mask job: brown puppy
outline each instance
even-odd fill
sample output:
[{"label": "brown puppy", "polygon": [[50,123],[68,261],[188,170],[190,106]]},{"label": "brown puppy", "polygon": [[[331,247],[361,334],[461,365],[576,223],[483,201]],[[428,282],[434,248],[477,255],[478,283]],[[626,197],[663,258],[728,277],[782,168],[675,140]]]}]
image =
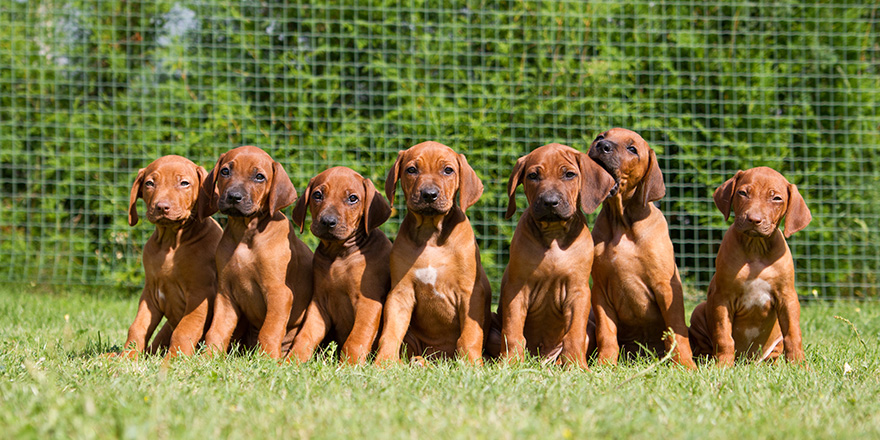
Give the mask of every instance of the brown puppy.
[{"label": "brown puppy", "polygon": [[214,254],[222,233],[220,226],[212,218],[199,215],[199,206],[207,201],[199,193],[207,174],[205,169],[180,156],[169,155],[158,159],[139,171],[131,189],[128,220],[131,226],[138,224],[137,199],[143,198],[147,208],[146,215],[148,220],[155,225],[155,230],[143,249],[143,262],[146,278],[136,317],[129,330],[124,355],[133,357],[146,349],[146,345],[163,316],[167,318],[166,324],[153,341],[149,351],[154,352],[169,347],[167,358],[182,354],[191,355],[206,330],[216,290],[217,277],[214,262]]},{"label": "brown puppy", "polygon": [[523,183],[529,206],[520,219],[511,242],[509,263],[501,283],[501,299],[498,312],[502,320],[502,333],[506,346],[505,358],[522,359],[525,348],[531,354],[554,358],[561,363],[572,363],[586,369],[587,333],[587,320],[591,306],[589,280],[593,256],[593,242],[584,216],[577,207],[590,214],[605,200],[615,183],[613,178],[585,154],[562,144],[547,144],[518,159],[508,182],[509,203],[506,217],[510,218],[516,211],[516,187]]},{"label": "brown puppy", "polygon": [[[401,343],[405,343],[407,355],[437,355],[449,357],[457,354],[479,364],[491,316],[490,308],[491,294],[489,282],[482,267],[473,231],[464,211],[478,200],[483,191],[482,183],[464,157],[438,142],[424,142],[400,152],[386,179],[385,190],[389,200],[393,201],[397,181],[400,179],[408,210],[391,251],[390,262],[392,288],[386,300],[382,334],[375,363],[399,360]],[[460,207],[454,204],[456,192],[460,193]]]},{"label": "brown puppy", "polygon": [[[718,366],[731,366],[735,357],[751,359],[777,359],[783,350],[789,362],[802,362],[804,358],[799,320],[800,310],[794,283],[794,265],[790,250],[785,239],[808,225],[811,220],[811,214],[796,186],[790,183],[778,172],[764,166],[738,172],[714,192],[715,204],[727,220],[732,208],[736,219],[724,236],[716,260],[716,272],[709,286],[707,301],[698,305],[691,317],[690,337],[696,355],[714,355]],[[776,227],[785,218],[784,234]]]},{"label": "brown puppy", "polygon": [[312,178],[303,195],[293,209],[292,220],[303,229],[307,208],[312,212],[311,232],[321,240],[315,253],[313,266],[314,292],[302,329],[296,336],[292,352],[299,361],[307,361],[315,349],[329,333],[342,348],[342,358],[349,363],[363,363],[373,346],[380,326],[383,303],[390,288],[389,256],[392,244],[384,233],[375,229],[389,218],[391,210],[387,201],[375,188],[372,182],[347,167],[333,167]]},{"label": "brown puppy", "polygon": [[296,191],[283,167],[262,150],[251,145],[233,149],[222,155],[206,180],[205,187],[212,196],[209,212],[220,211],[229,217],[217,250],[216,263],[219,277],[218,292],[212,325],[206,335],[206,343],[210,348],[226,351],[236,327],[244,322],[259,330],[258,341],[264,352],[274,359],[280,357],[282,341],[290,342],[301,324],[312,293],[312,252],[295,234],[294,227],[280,210],[296,201]]},{"label": "brown puppy", "polygon": [[627,129],[615,128],[597,136],[590,148],[588,155],[609,172],[618,183],[613,195],[605,201],[592,232],[595,248],[592,301],[599,363],[616,364],[620,348],[626,351],[637,351],[640,344],[659,355],[673,346],[673,339],[662,336],[671,327],[676,344],[675,360],[686,367],[695,368],[687,335],[682,288],[666,220],[660,210],[651,203],[665,196],[665,186],[655,153],[641,136]]}]

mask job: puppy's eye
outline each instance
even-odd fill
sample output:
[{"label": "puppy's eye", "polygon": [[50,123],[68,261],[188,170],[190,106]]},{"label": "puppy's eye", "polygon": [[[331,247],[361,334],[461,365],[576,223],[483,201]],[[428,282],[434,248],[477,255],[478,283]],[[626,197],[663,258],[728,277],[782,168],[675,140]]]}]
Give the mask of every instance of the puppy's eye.
[{"label": "puppy's eye", "polygon": [[737,194],[743,197],[748,197],[748,194],[743,190],[739,190],[738,189]]},{"label": "puppy's eye", "polygon": [[782,202],[783,200],[783,198],[782,197],[777,195],[778,196],[775,196],[771,199],[775,202]]},{"label": "puppy's eye", "polygon": [[143,185],[149,188],[153,188],[155,185],[156,184],[152,181],[146,181]]},{"label": "puppy's eye", "polygon": [[444,168],[443,173],[446,175],[450,175],[454,173],[454,169],[452,167],[448,167],[448,166]]},{"label": "puppy's eye", "polygon": [[262,182],[266,180],[266,176],[261,173],[257,173],[254,177],[254,180],[258,182]]},{"label": "puppy's eye", "polygon": [[191,183],[185,180],[184,180],[179,183],[179,185],[182,187],[189,187]]},{"label": "puppy's eye", "polygon": [[349,203],[353,204],[358,202],[359,200],[358,196],[353,194],[348,197],[348,199]]},{"label": "puppy's eye", "polygon": [[316,201],[320,201],[323,200],[324,197],[322,193],[318,191],[312,194],[312,198]]},{"label": "puppy's eye", "polygon": [[405,169],[406,173],[413,175],[417,174],[418,172],[417,168],[413,166],[411,166]]},{"label": "puppy's eye", "polygon": [[230,174],[230,169],[228,168],[222,168],[220,171],[220,175],[225,176],[229,176]]},{"label": "puppy's eye", "polygon": [[601,134],[599,135],[595,138],[594,142],[599,141],[604,139],[604,136],[605,135]]},{"label": "puppy's eye", "polygon": [[564,178],[567,179],[573,179],[577,175],[575,172],[571,171],[567,171],[566,173],[565,171]]},{"label": "puppy's eye", "polygon": [[536,172],[532,172],[526,175],[529,180],[536,180],[538,179],[538,175]]},{"label": "puppy's eye", "polygon": [[633,154],[639,155],[638,154],[637,148],[634,145],[630,145],[628,146],[627,147],[627,151]]}]

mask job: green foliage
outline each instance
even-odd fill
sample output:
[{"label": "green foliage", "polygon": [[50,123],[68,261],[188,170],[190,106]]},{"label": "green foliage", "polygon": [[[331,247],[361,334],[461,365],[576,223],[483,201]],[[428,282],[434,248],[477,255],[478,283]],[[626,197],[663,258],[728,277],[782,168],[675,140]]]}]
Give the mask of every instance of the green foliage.
[{"label": "green foliage", "polygon": [[[866,3],[794,2],[757,3],[644,1],[630,2],[422,1],[405,8],[387,0],[319,2],[49,0],[42,2],[8,2],[0,7],[0,112],[0,260],[4,279],[133,286],[142,282],[138,254],[151,229],[145,224],[130,229],[125,222],[128,188],[137,169],[163,154],[182,154],[210,169],[221,152],[244,143],[262,146],[286,166],[296,187],[303,188],[311,176],[332,165],[348,165],[381,185],[397,151],[424,140],[439,140],[464,153],[487,187],[482,199],[470,212],[489,274],[496,291],[516,219],[502,220],[507,201],[505,183],[516,157],[553,140],[585,150],[597,133],[616,125],[639,130],[661,155],[668,191],[662,207],[668,216],[683,275],[698,286],[707,285],[724,222],[711,203],[711,191],[738,169],[760,165],[773,166],[799,186],[813,212],[814,222],[791,240],[801,289],[827,295],[876,296],[880,258],[880,169],[878,33],[875,8]],[[400,214],[384,227],[393,238]]]}]

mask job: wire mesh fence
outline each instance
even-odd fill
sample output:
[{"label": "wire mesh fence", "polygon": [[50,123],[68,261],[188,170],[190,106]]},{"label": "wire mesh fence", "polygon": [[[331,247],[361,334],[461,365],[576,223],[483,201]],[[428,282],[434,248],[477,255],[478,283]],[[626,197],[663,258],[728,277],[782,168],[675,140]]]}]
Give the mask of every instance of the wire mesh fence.
[{"label": "wire mesh fence", "polygon": [[[144,222],[132,229],[126,223],[128,190],[138,169],[162,154],[181,154],[210,169],[220,153],[242,144],[259,145],[285,165],[294,184],[301,190],[315,173],[334,165],[350,166],[381,185],[397,151],[424,140],[438,140],[465,154],[487,188],[481,200],[469,213],[496,293],[516,219],[504,220],[506,181],[516,158],[545,143],[560,142],[585,151],[596,134],[616,125],[636,129],[658,151],[668,191],[660,205],[667,217],[684,282],[703,292],[714,270],[714,257],[727,224],[710,199],[715,188],[739,169],[767,164],[798,185],[815,217],[810,226],[789,240],[797,267],[797,289],[808,297],[877,296],[880,254],[880,5],[862,1],[494,1],[416,1],[405,6],[385,0],[296,1],[8,0],[0,6],[0,277],[17,282],[135,286],[143,280],[138,255],[152,228]],[[392,238],[402,217],[399,212],[383,227]]]}]

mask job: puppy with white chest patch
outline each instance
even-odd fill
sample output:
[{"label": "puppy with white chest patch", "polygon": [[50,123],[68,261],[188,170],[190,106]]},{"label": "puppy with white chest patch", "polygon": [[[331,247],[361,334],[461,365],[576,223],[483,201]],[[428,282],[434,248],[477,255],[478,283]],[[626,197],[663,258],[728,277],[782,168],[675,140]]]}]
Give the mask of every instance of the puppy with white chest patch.
[{"label": "puppy with white chest patch", "polygon": [[389,218],[391,210],[387,201],[375,188],[372,182],[347,167],[333,167],[312,178],[302,197],[297,201],[292,216],[293,222],[303,227],[308,209],[312,215],[310,231],[321,240],[315,253],[313,266],[314,294],[301,331],[297,334],[291,354],[301,362],[307,361],[317,347],[328,335],[341,346],[342,359],[349,363],[364,363],[373,346],[380,327],[383,304],[390,287],[389,257],[392,245],[384,233],[377,228]]},{"label": "puppy with white chest patch", "polygon": [[[401,345],[405,343],[407,356],[419,355],[451,357],[457,354],[475,363],[482,363],[482,351],[491,317],[490,306],[491,296],[490,285],[481,264],[479,252],[471,225],[464,211],[478,200],[484,186],[463,155],[455,153],[451,148],[436,142],[424,142],[400,152],[388,175],[385,185],[386,196],[392,201],[399,180],[406,200],[407,212],[390,253],[391,288],[385,303],[382,334],[376,359],[377,364],[399,360]],[[459,206],[454,200],[459,193]]]},{"label": "puppy with white chest patch", "polygon": [[501,300],[498,313],[501,317],[504,357],[510,359],[521,359],[525,352],[587,369],[587,318],[591,307],[589,281],[593,255],[593,241],[584,216],[579,209],[590,214],[605,200],[616,181],[585,154],[562,144],[547,144],[518,159],[508,182],[509,203],[507,213],[508,218],[516,212],[515,192],[518,185],[523,184],[529,206],[520,219],[510,245],[510,260],[501,283]]},{"label": "puppy with white chest patch", "polygon": [[[789,361],[802,362],[804,358],[799,320],[800,310],[794,283],[794,265],[790,250],[785,239],[808,225],[811,220],[811,214],[796,186],[790,183],[778,172],[765,166],[738,172],[714,192],[715,204],[727,219],[732,210],[735,214],[735,221],[725,234],[716,259],[716,272],[710,283],[707,300],[696,307],[691,318],[690,341],[696,355],[715,356],[717,366],[731,366],[737,358],[763,360],[775,360],[784,352]],[[785,229],[782,233],[777,226],[785,219]]]}]

